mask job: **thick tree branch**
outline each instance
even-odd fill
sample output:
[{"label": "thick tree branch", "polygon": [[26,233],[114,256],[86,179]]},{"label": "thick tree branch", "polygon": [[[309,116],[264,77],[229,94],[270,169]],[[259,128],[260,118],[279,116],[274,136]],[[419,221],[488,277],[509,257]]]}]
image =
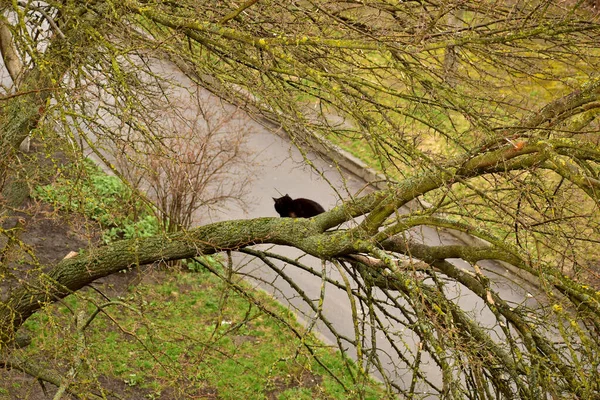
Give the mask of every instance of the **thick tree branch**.
[{"label": "thick tree branch", "polygon": [[18,87],[20,79],[23,73],[23,65],[17,52],[13,42],[12,32],[10,30],[8,26],[8,22],[5,17],[0,15],[0,51],[6,68],[15,86]]}]

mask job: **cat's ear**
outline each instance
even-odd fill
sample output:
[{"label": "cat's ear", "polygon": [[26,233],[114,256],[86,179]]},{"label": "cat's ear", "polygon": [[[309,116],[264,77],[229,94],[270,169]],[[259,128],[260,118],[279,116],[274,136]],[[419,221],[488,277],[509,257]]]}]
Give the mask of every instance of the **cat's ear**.
[{"label": "cat's ear", "polygon": [[279,199],[272,197],[273,200],[276,201]]}]

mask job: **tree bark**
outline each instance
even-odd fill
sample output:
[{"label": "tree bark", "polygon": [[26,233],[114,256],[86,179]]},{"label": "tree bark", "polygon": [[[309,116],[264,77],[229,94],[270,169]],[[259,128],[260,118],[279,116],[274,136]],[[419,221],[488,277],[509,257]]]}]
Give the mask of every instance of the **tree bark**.
[{"label": "tree bark", "polygon": [[18,86],[19,80],[23,72],[23,65],[14,46],[12,34],[8,27],[8,23],[4,17],[0,17],[0,50],[6,68],[15,86]]}]

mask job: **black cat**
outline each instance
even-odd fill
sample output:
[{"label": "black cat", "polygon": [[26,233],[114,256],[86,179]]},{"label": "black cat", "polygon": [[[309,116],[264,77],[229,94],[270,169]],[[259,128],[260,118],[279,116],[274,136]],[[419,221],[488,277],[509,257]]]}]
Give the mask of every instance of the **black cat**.
[{"label": "black cat", "polygon": [[303,198],[292,199],[287,193],[285,196],[278,198],[273,198],[274,202],[275,202],[274,207],[281,217],[302,218],[310,218],[326,211],[323,207],[315,201]]}]

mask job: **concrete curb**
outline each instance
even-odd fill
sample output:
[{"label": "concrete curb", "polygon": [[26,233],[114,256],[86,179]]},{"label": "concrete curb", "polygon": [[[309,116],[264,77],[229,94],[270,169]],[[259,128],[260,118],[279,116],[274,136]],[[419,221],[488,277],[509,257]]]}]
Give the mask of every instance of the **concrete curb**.
[{"label": "concrete curb", "polygon": [[323,156],[338,164],[338,165],[364,180],[372,186],[378,189],[383,189],[387,187],[386,183],[388,180],[384,175],[366,165],[364,162],[352,154],[329,141],[323,138],[318,137],[312,144],[314,150],[318,152]]}]

